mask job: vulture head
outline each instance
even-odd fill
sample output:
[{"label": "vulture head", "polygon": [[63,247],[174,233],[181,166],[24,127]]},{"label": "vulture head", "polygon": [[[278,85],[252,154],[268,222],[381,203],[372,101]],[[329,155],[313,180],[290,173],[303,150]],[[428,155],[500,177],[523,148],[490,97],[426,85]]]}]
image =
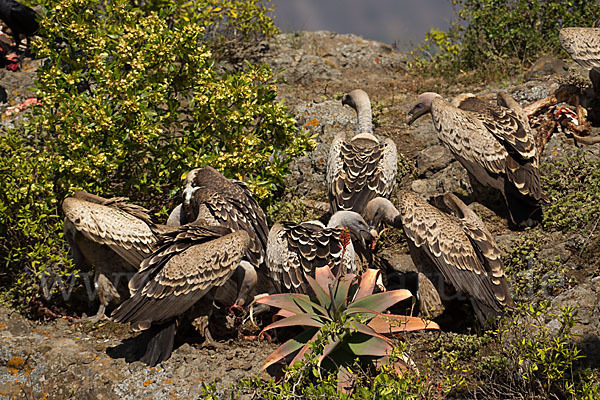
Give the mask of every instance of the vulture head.
[{"label": "vulture head", "polygon": [[348,105],[354,109],[358,111],[358,110],[366,107],[370,108],[370,100],[366,92],[360,89],[355,89],[349,93],[344,95],[342,99],[342,105]]},{"label": "vulture head", "polygon": [[408,117],[409,117],[407,122],[409,126],[410,125],[419,118],[424,115],[431,112],[431,108],[433,99],[437,97],[440,97],[439,94],[431,92],[425,92],[420,95],[417,99],[416,103],[410,111],[409,110]]},{"label": "vulture head", "polygon": [[363,212],[363,216],[370,228],[380,231],[383,224],[394,226],[399,223],[399,213],[398,211],[391,201],[382,197],[378,197],[369,201]]},{"label": "vulture head", "polygon": [[376,231],[369,228],[369,227],[361,215],[352,211],[337,211],[330,219],[328,225],[329,228],[347,228],[349,229],[352,241],[360,243],[364,248],[371,248],[378,238],[378,235]]}]

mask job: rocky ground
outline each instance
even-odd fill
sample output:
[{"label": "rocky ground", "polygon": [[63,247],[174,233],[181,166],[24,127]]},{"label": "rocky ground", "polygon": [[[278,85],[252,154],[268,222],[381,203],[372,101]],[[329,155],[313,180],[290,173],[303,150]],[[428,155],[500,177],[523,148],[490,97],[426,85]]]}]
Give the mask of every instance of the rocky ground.
[{"label": "rocky ground", "polygon": [[[447,97],[468,91],[484,96],[493,96],[501,87],[524,105],[553,93],[568,72],[558,60],[543,62],[531,70],[525,83],[504,82],[493,87],[486,87],[482,84],[450,85],[439,78],[420,78],[408,69],[406,57],[387,45],[358,37],[327,32],[301,32],[279,35],[260,46],[256,56],[281,73],[280,96],[292,109],[300,126],[316,133],[319,144],[314,151],[293,163],[284,200],[292,203],[299,198],[321,201],[326,200],[325,183],[326,154],[333,136],[340,131],[354,132],[355,112],[341,104],[341,96],[354,88],[363,88],[372,99],[376,136],[391,136],[404,156],[401,165],[404,176],[398,183],[428,197],[450,191],[457,192],[470,202],[470,183],[464,170],[439,143],[429,117],[422,118],[409,128],[404,121],[410,105],[421,91],[435,91]],[[261,374],[260,364],[277,345],[266,342],[231,340],[217,350],[203,349],[193,343],[184,343],[174,351],[172,358],[155,368],[129,361],[136,342],[125,328],[111,323],[88,326],[60,319],[50,322],[31,321],[3,307],[0,314],[0,399],[23,398],[85,399],[197,398],[202,396],[204,384],[216,383],[218,393],[222,394],[241,379]],[[590,241],[598,241],[597,234],[592,230],[584,234],[559,232],[545,235],[536,258],[557,260],[563,266],[564,276],[545,294],[555,310],[564,305],[578,305],[580,320],[574,329],[591,366],[600,366],[600,273],[582,254]],[[7,89],[10,104],[2,106],[2,112],[30,96],[26,88],[31,86],[38,61],[25,62],[24,72],[0,72],[0,85]],[[505,220],[480,204],[472,204],[488,225],[501,247],[508,252],[523,233],[509,230]],[[544,151],[542,161],[554,162],[576,152],[573,143],[562,135],[555,135]],[[403,245],[386,249],[400,269],[414,269]],[[582,149],[585,159],[596,160],[600,158],[600,145]],[[551,329],[558,329],[557,320],[550,318],[546,322]],[[9,124],[13,117],[3,115],[3,124]],[[528,300],[526,292],[520,300]],[[318,209],[308,210],[318,215]]]}]

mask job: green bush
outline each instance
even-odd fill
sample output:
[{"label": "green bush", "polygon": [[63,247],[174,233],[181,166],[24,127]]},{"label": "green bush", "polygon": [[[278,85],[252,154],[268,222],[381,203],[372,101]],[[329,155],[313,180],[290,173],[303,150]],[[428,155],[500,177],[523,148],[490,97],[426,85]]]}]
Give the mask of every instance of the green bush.
[{"label": "green bush", "polygon": [[[47,59],[37,73],[36,94],[42,105],[35,107],[24,126],[0,138],[0,168],[5,184],[0,189],[1,247],[0,256],[6,265],[3,287],[29,297],[39,293],[27,271],[38,277],[47,273],[68,274],[69,265],[62,238],[59,205],[63,198],[79,188],[106,196],[126,196],[165,215],[167,202],[181,189],[181,178],[189,169],[208,164],[224,172],[226,176],[246,181],[259,199],[266,204],[281,190],[289,162],[315,144],[309,133],[297,128],[293,117],[282,103],[276,101],[277,92],[273,76],[268,67],[247,65],[236,74],[219,73],[208,48],[203,25],[180,18],[177,8],[166,8],[159,13],[134,7],[124,0],[102,1],[62,0],[47,5],[48,13],[42,24],[44,39],[35,43],[36,54]],[[214,1],[198,2],[198,8],[214,5]]]},{"label": "green bush", "polygon": [[[480,336],[456,334],[449,334],[436,339],[431,344],[432,354],[442,371],[442,390],[448,398],[496,398],[511,399],[515,398],[538,399],[595,399],[600,389],[597,372],[583,367],[580,360],[584,357],[575,343],[576,337],[572,330],[577,322],[577,311],[571,308],[563,308],[557,315],[549,312],[548,304],[520,305],[511,316],[501,319],[496,330],[484,332]],[[558,330],[554,333],[545,325],[551,319],[556,319]]]},{"label": "green bush", "polygon": [[427,67],[438,72],[454,73],[459,70],[480,69],[484,74],[531,63],[544,54],[557,55],[561,54],[561,47],[558,38],[559,28],[570,26],[591,26],[594,20],[600,17],[600,4],[594,0],[576,0],[572,1],[554,0],[511,0],[507,1],[495,0],[451,0],[455,8],[457,21],[446,33],[433,29],[426,35],[425,43],[421,50],[427,55],[431,56],[431,63],[427,63]]},{"label": "green bush", "polygon": [[158,11],[165,8],[174,8],[179,11],[171,17],[175,23],[190,22],[198,24],[204,29],[204,36],[211,47],[221,47],[228,44],[237,46],[254,42],[259,39],[279,32],[270,15],[274,10],[270,0],[150,0],[142,2],[142,8],[146,11]]}]

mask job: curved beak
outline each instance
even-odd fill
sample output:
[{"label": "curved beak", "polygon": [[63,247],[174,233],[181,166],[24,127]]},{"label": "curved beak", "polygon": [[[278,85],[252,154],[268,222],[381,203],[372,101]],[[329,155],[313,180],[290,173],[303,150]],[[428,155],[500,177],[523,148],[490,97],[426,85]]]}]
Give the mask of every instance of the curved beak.
[{"label": "curved beak", "polygon": [[371,242],[370,242],[368,247],[366,246],[364,246],[368,248],[372,251],[374,250],[377,244],[379,238],[379,234],[376,230],[371,227],[370,228],[369,233],[370,233],[372,237]]},{"label": "curved beak", "polygon": [[342,105],[347,105],[351,106],[350,102],[351,104],[350,96],[347,94],[343,96],[342,101]]},{"label": "curved beak", "polygon": [[407,117],[406,122],[409,126],[420,117],[426,113],[423,109],[423,111],[416,111],[416,106],[415,106],[408,112],[408,116]]}]

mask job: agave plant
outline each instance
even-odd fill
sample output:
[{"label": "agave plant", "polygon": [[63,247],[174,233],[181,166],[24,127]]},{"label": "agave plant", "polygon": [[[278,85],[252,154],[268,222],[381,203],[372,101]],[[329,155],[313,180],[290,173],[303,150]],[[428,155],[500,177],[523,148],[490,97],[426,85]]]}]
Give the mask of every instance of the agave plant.
[{"label": "agave plant", "polygon": [[[388,336],[397,333],[428,329],[440,329],[436,323],[415,317],[390,314],[383,314],[389,307],[412,296],[408,290],[395,290],[373,294],[379,271],[370,268],[360,276],[349,274],[338,276],[333,275],[328,266],[315,269],[315,278],[305,276],[313,292],[310,296],[305,294],[276,294],[261,298],[258,302],[280,309],[276,315],[283,317],[264,328],[262,332],[277,328],[297,326],[305,327],[303,332],[283,344],[266,359],[263,365],[264,369],[278,362],[290,360],[290,365],[305,358],[311,351],[311,347],[322,353],[312,355],[317,357],[317,365],[328,370],[336,369],[343,373],[343,366],[351,366],[357,358],[362,362],[366,361],[376,365],[388,359],[394,347]],[[317,342],[325,344],[317,346]]]}]

